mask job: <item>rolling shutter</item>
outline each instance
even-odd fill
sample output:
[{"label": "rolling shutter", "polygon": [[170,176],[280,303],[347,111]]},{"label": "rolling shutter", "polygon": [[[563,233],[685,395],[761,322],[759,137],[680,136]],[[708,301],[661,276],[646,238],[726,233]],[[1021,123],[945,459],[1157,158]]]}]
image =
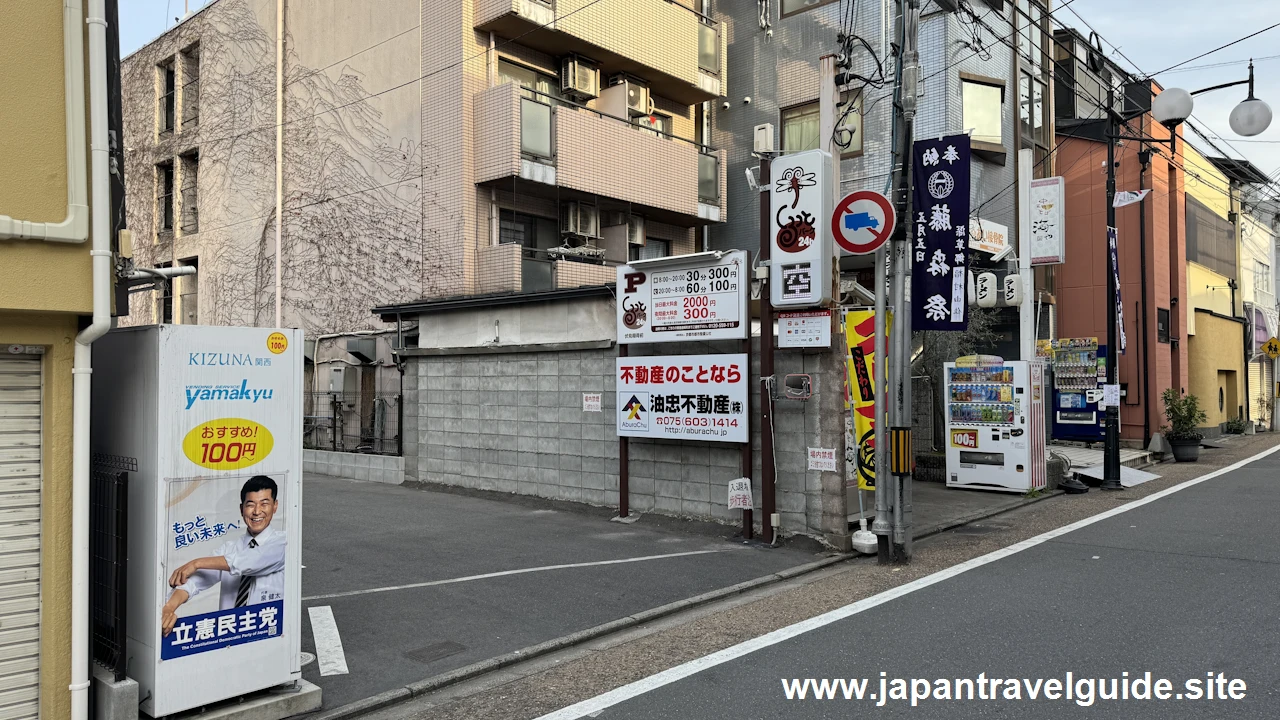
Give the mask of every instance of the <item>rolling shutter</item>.
[{"label": "rolling shutter", "polygon": [[41,456],[41,356],[0,355],[0,720],[38,717],[39,692],[40,588],[40,493],[42,477]]}]

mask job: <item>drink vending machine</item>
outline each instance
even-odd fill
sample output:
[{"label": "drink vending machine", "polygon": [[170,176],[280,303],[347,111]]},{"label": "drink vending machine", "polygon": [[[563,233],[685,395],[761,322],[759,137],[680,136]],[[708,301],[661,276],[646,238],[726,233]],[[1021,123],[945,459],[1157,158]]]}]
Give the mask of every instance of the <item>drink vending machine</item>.
[{"label": "drink vending machine", "polygon": [[1047,479],[1044,416],[1045,384],[1045,364],[1041,361],[1008,361],[979,356],[961,359],[944,365],[947,432],[947,487],[1019,492],[1045,488]]},{"label": "drink vending machine", "polygon": [[1107,346],[1098,344],[1097,338],[1064,338],[1052,341],[1051,352],[1053,366],[1053,420],[1052,437],[1056,440],[1067,440],[1092,443],[1105,441],[1105,411],[1100,407],[1106,375]]}]

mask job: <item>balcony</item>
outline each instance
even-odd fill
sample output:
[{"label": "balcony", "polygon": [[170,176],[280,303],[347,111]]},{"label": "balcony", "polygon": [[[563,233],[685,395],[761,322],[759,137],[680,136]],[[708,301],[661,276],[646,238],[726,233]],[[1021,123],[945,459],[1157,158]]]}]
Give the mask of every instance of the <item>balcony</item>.
[{"label": "balcony", "polygon": [[537,292],[555,289],[612,284],[616,279],[616,262],[604,261],[582,261],[557,256],[547,251],[528,248],[521,245],[509,243],[479,248],[477,255],[477,294],[509,292]]},{"label": "balcony", "polygon": [[646,80],[654,94],[688,106],[726,96],[724,56],[726,28],[683,3],[690,0],[611,0],[605,3],[580,0],[474,0],[474,29],[494,32],[506,38],[520,38],[519,43],[558,57],[573,53],[585,55],[600,64],[602,80],[616,73],[628,73]]},{"label": "balcony", "polygon": [[724,220],[725,167],[723,152],[638,126],[629,122],[505,83],[477,94],[474,103],[476,184],[522,179],[529,182],[527,190],[534,193],[539,186],[547,188],[549,197],[559,188],[631,203],[641,212],[663,222],[690,227]]}]

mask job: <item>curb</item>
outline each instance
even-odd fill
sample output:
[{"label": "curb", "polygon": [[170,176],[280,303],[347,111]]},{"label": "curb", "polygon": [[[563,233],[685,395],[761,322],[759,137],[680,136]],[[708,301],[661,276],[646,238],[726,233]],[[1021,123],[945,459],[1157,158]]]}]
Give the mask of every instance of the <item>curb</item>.
[{"label": "curb", "polygon": [[913,539],[918,540],[971,524],[980,520],[986,519],[1017,510],[1047,499],[1064,495],[1066,491],[1056,490],[1029,499],[1025,502],[1015,506],[991,511],[980,511],[971,515],[948,521],[940,525],[922,530],[919,534],[914,535]]},{"label": "curb", "polygon": [[344,720],[414,698],[469,679],[559,650],[582,644],[606,635],[627,629],[689,609],[781,582],[862,556],[851,554],[829,557],[660,606],[482,661],[359,700],[309,717],[309,720]]}]

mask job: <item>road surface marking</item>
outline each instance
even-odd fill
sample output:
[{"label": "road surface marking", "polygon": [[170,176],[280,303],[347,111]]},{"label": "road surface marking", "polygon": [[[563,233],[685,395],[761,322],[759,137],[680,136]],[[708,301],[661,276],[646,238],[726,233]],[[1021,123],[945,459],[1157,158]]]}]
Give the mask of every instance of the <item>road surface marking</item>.
[{"label": "road surface marking", "polygon": [[1137,508],[1172,494],[1238,469],[1280,450],[1280,445],[1198,478],[1176,485],[1143,498],[984,555],[884,592],[685,663],[537,718],[536,720],[573,720],[598,714],[604,710],[630,699],[684,679],[700,672],[844,619],[982,566],[995,562],[1093,524]]},{"label": "road surface marking", "polygon": [[503,571],[456,578],[394,586],[382,587],[317,595],[302,598],[303,601],[329,599],[451,584],[514,575],[555,570],[622,564],[664,559],[717,553],[742,549],[734,546],[719,549],[692,551],[611,560],[553,565]]},{"label": "road surface marking", "polygon": [[330,606],[313,606],[308,609],[319,668],[321,676],[348,674],[348,669],[340,635]]}]

